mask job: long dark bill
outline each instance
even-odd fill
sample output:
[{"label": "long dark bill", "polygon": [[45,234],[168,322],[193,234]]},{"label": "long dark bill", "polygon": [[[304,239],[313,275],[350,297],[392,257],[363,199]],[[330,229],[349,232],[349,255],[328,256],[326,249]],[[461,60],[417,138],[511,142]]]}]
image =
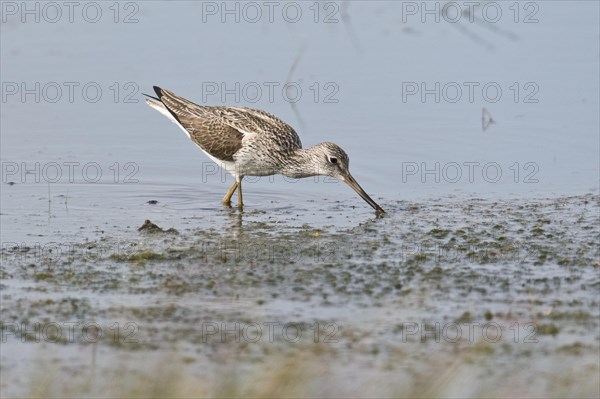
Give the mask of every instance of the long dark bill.
[{"label": "long dark bill", "polygon": [[348,174],[344,179],[344,180],[350,187],[356,191],[359,196],[363,199],[371,206],[375,209],[377,213],[385,213],[385,211],[367,194],[351,175]]}]

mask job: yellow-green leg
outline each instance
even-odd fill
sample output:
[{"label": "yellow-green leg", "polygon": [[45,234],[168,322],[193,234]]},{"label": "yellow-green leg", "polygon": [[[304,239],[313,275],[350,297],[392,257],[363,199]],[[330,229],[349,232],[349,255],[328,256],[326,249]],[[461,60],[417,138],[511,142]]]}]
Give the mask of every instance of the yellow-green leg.
[{"label": "yellow-green leg", "polygon": [[230,206],[231,202],[231,198],[235,192],[238,187],[238,182],[236,181],[231,187],[228,191],[224,197],[222,201],[224,205],[229,206]]},{"label": "yellow-green leg", "polygon": [[238,192],[238,208],[242,209],[243,207],[243,203],[242,188],[241,179],[237,182]]}]

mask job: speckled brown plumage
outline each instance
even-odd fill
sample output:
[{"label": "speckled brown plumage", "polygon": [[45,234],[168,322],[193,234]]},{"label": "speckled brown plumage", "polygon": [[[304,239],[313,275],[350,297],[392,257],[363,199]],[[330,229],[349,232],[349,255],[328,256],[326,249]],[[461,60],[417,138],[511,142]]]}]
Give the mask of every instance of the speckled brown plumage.
[{"label": "speckled brown plumage", "polygon": [[164,104],[167,109],[188,132],[193,141],[212,156],[225,161],[235,161],[235,155],[242,147],[242,141],[254,148],[253,141],[262,142],[267,136],[272,146],[277,146],[272,150],[288,150],[302,147],[299,137],[293,128],[273,115],[257,109],[237,107],[209,106],[200,106],[167,90],[158,87],[154,87],[159,100]]},{"label": "speckled brown plumage", "polygon": [[154,86],[157,97],[145,100],[149,105],[173,121],[210,157],[235,177],[236,181],[224,197],[223,201],[227,206],[234,192],[238,190],[238,205],[242,207],[242,181],[245,176],[264,176],[278,174],[296,178],[300,178],[318,175],[327,175],[340,179],[349,185],[378,212],[383,212],[382,208],[372,200],[349,173],[349,158],[345,151],[332,142],[323,142],[307,149],[303,148],[299,137],[292,127],[273,115],[261,110],[249,108],[221,106],[201,106],[171,92]]}]

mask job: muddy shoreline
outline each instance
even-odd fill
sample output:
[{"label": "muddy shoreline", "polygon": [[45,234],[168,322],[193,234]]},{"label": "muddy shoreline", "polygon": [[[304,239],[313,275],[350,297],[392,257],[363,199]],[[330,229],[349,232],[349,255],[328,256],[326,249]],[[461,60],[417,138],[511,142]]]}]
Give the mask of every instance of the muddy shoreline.
[{"label": "muddy shoreline", "polygon": [[[233,216],[227,229],[199,228],[175,229],[148,225],[126,237],[105,237],[55,248],[21,244],[2,248],[2,322],[6,340],[3,346],[4,394],[25,395],[33,393],[31,374],[21,375],[18,370],[33,369],[36,363],[51,362],[56,376],[73,378],[72,392],[89,396],[102,392],[119,359],[144,359],[144,368],[125,362],[118,367],[136,369],[141,380],[156,367],[167,370],[184,383],[169,388],[168,393],[213,394],[229,389],[236,394],[260,392],[252,381],[258,375],[272,380],[275,393],[323,394],[345,392],[350,385],[365,395],[403,393],[499,396],[511,394],[558,396],[574,393],[592,397],[598,393],[591,376],[598,371],[599,335],[599,196],[587,195],[533,200],[451,200],[387,204],[391,212],[347,229],[285,226],[266,212]],[[312,373],[318,363],[319,375],[329,375],[327,382],[315,377],[308,386],[282,385],[269,369],[290,361],[301,363],[293,373]],[[466,369],[482,375],[469,391],[458,383]],[[237,381],[221,377],[216,385],[207,377],[218,370],[235,373]],[[136,392],[135,378],[118,383],[120,392]],[[42,392],[58,396],[62,389],[50,382]],[[93,372],[97,381],[86,385],[80,376]],[[197,379],[199,371],[217,362],[221,365]],[[23,351],[26,355],[23,362],[12,356]],[[499,384],[504,379],[514,382],[509,386]],[[437,382],[432,387],[426,382],[433,377]],[[342,382],[354,375],[349,386]]]}]

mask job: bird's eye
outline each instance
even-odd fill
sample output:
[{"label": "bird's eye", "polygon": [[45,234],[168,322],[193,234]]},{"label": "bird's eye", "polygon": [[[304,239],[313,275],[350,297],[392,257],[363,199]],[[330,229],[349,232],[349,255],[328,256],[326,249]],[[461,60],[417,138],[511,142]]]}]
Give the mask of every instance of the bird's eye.
[{"label": "bird's eye", "polygon": [[330,163],[335,164],[336,164],[338,160],[336,160],[338,159],[334,157],[330,157],[329,160]]}]

